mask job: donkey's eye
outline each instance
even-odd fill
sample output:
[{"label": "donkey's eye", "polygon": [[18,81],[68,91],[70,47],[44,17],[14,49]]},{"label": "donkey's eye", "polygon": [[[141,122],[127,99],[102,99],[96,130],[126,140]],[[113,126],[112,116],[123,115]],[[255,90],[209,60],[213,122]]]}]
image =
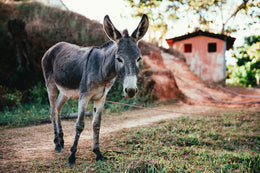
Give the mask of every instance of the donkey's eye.
[{"label": "donkey's eye", "polygon": [[141,61],[142,59],[143,58],[139,57],[137,58],[137,62]]},{"label": "donkey's eye", "polygon": [[123,59],[121,58],[116,58],[117,61],[121,63],[123,63]]}]

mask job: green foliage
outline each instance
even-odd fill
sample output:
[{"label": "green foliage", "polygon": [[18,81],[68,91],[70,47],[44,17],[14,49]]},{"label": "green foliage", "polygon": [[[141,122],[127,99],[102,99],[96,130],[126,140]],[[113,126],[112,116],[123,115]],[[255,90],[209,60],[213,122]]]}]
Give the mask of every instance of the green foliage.
[{"label": "green foliage", "polygon": [[[31,103],[29,103],[25,104],[20,104],[15,107],[10,108],[6,108],[1,112],[0,110],[0,124],[2,123],[7,124],[7,126],[3,128],[17,127],[21,127],[26,126],[35,125],[39,124],[39,120],[43,118],[47,118],[50,117],[49,108],[50,110],[49,104]],[[61,111],[61,115],[67,115],[71,113],[75,113],[78,112],[78,101],[74,100],[69,100],[64,106]],[[87,110],[93,110],[93,104],[90,102],[88,106]]]},{"label": "green foliage", "polygon": [[45,86],[42,82],[37,83],[35,86],[34,85],[32,89],[28,91],[29,97],[29,101],[30,103],[43,104],[47,104],[48,102],[47,90]]},{"label": "green foliage", "polygon": [[237,59],[237,67],[228,66],[228,78],[227,82],[228,84],[239,85],[245,87],[249,87],[259,85],[260,71],[260,36],[252,36],[250,37],[246,37],[245,39],[246,45],[234,49],[233,52],[233,57]]},{"label": "green foliage", "polygon": [[15,108],[9,109],[6,108],[3,112],[0,112],[0,122],[9,123],[11,127],[27,126],[32,124],[33,121],[38,120],[41,118],[44,118],[49,117],[49,107],[48,105],[36,104],[22,104],[24,105],[20,105]]},{"label": "green foliage", "polygon": [[7,100],[13,101],[17,106],[20,106],[21,104],[21,102],[23,94],[21,91],[17,90],[12,91],[8,90],[5,96]]},{"label": "green foliage", "polygon": [[254,35],[252,36],[246,37],[245,40],[245,44],[249,46],[251,46],[255,43],[260,42],[260,35],[256,36],[258,35]]},{"label": "green foliage", "polygon": [[[165,10],[161,10],[163,9],[161,5],[163,1],[163,0],[152,1],[148,0],[142,0],[138,1],[132,0],[125,0],[125,1],[129,2],[130,5],[133,11],[133,16],[140,16],[144,13],[148,15],[150,21],[149,30],[149,41],[154,42],[162,42],[164,37],[167,32],[168,27],[167,22],[166,22],[164,17],[168,16],[169,19],[176,19],[177,17],[175,12],[173,12],[173,7],[171,12]],[[160,36],[161,37],[157,38],[156,38],[159,34]]]},{"label": "green foliage", "polygon": [[[2,103],[1,104],[3,104],[5,106],[21,106],[22,96],[23,98],[23,92],[20,91],[16,89],[12,90],[4,86],[0,85],[0,97],[3,99],[0,101],[5,102],[8,104]],[[4,109],[4,107],[1,107],[0,111],[2,109]],[[3,105],[0,105],[1,106]]]}]

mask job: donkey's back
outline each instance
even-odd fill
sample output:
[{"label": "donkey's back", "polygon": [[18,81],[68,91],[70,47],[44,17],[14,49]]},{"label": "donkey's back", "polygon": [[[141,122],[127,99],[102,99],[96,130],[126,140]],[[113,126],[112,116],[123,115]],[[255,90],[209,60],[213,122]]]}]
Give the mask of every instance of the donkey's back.
[{"label": "donkey's back", "polygon": [[44,55],[42,59],[42,67],[45,80],[47,86],[50,82],[55,82],[56,85],[62,86],[68,89],[78,89],[82,76],[84,64],[85,64],[88,58],[90,52],[92,48],[90,47],[82,47],[72,44],[65,42],[59,42],[50,48]]}]

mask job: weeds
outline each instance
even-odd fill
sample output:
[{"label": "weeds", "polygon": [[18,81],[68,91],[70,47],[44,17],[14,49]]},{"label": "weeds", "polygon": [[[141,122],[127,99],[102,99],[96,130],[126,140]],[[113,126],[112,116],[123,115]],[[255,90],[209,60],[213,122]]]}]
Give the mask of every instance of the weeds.
[{"label": "weeds", "polygon": [[0,112],[0,122],[2,123],[6,123],[10,125],[10,127],[16,127],[30,125],[32,121],[42,118],[45,118],[49,113],[49,109],[47,105],[35,104],[26,104],[22,105],[21,107],[21,105],[14,109],[9,109],[7,108],[4,112]]}]

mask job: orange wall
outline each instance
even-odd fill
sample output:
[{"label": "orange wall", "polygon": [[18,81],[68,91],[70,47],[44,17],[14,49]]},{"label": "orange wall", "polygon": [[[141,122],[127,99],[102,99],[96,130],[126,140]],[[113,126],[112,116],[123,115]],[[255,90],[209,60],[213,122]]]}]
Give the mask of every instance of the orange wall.
[{"label": "orange wall", "polygon": [[[224,58],[225,53],[224,50],[226,45],[224,41],[219,39],[203,36],[197,36],[195,37],[175,42],[173,45],[174,48],[182,52],[183,52],[186,58],[186,61],[190,68],[193,73],[198,76],[203,80],[207,81],[220,82],[224,80],[225,78],[225,56]],[[216,52],[208,52],[208,43],[216,43]],[[192,52],[190,53],[184,53],[184,49],[184,44],[192,44]]]}]

